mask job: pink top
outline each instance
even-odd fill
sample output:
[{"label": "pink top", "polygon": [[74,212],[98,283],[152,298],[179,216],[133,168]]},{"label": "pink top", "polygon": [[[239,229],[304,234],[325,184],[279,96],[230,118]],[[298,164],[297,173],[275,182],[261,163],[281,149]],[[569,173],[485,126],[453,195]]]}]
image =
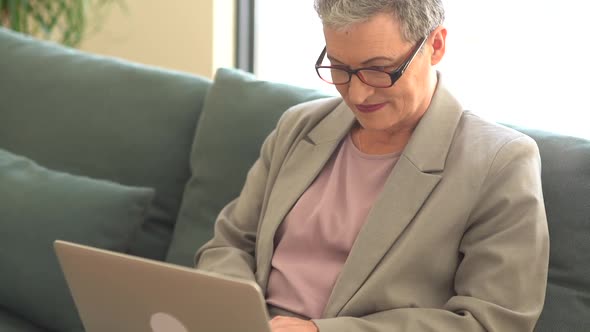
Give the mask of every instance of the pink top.
[{"label": "pink top", "polygon": [[267,291],[267,304],[312,319],[320,318],[329,299],[331,292],[356,238],[372,206],[401,153],[395,153],[383,155],[369,155],[357,150],[349,134],[312,184],[299,199],[280,226],[275,236],[275,248]]}]

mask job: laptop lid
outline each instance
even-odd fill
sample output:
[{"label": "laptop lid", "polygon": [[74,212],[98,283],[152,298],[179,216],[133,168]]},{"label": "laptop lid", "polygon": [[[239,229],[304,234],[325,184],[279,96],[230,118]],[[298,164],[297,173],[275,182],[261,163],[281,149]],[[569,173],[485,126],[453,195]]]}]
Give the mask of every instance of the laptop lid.
[{"label": "laptop lid", "polygon": [[253,332],[270,332],[265,301],[257,284],[253,282],[232,278],[166,263],[57,240],[54,245],[60,264],[82,321],[87,332],[121,331],[134,332],[226,332],[230,331]]}]

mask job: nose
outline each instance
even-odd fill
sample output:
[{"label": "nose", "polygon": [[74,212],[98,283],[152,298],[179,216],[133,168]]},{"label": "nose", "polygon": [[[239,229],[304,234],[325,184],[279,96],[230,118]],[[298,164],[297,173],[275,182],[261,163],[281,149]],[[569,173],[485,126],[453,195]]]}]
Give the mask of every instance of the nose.
[{"label": "nose", "polygon": [[348,98],[351,103],[356,104],[363,104],[366,99],[370,96],[374,94],[375,90],[376,89],[362,82],[356,75],[352,75],[351,80],[348,85]]}]

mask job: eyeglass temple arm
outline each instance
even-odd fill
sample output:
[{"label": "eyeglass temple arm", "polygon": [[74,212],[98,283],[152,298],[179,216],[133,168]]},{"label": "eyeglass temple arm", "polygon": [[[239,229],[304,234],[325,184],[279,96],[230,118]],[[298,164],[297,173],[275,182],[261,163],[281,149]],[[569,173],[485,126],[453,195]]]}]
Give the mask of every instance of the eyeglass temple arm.
[{"label": "eyeglass temple arm", "polygon": [[423,46],[428,38],[429,37],[424,37],[420,43],[417,47],[412,56],[404,65],[401,69],[402,74],[413,61],[415,57],[416,57],[420,50]]},{"label": "eyeglass temple arm", "polygon": [[321,63],[327,51],[326,46],[324,46],[324,47],[316,62],[316,67],[321,65]]}]

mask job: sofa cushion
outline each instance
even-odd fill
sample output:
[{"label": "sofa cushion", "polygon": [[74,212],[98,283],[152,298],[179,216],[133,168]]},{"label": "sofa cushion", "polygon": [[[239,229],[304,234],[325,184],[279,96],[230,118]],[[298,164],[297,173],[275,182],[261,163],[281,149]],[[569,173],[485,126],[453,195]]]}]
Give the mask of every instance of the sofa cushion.
[{"label": "sofa cushion", "polygon": [[208,93],[192,146],[191,161],[192,176],[186,188],[173,239],[166,260],[177,264],[193,266],[193,258],[197,249],[213,236],[213,225],[217,215],[223,207],[239,194],[247,172],[258,156],[261,143],[273,129],[282,113],[295,104],[327,96],[317,91],[299,87],[257,80],[253,75],[238,70],[228,69],[218,69],[214,82]]},{"label": "sofa cushion", "polygon": [[542,162],[542,181],[551,243],[549,275],[545,307],[536,328],[536,332],[555,331],[590,331],[590,141],[584,139],[565,136],[538,130],[514,127],[518,130],[532,137],[539,146]]},{"label": "sofa cushion", "polygon": [[103,179],[132,186],[154,187],[157,193],[153,206],[138,238],[133,244],[132,253],[140,256],[164,260],[185,186],[189,178],[189,156],[195,128],[206,92],[210,84],[209,80],[191,75],[140,65],[120,60],[88,54],[47,42],[43,42],[0,28],[0,147],[30,158],[51,169]]},{"label": "sofa cushion", "polygon": [[53,249],[53,241],[59,239],[122,252],[127,252],[144,219],[154,193],[153,189],[122,186],[112,182],[97,180],[53,171],[40,166],[28,159],[0,149],[0,219],[2,223],[0,237],[0,306],[14,312],[38,325],[52,330],[63,331],[82,328],[79,319]]}]

